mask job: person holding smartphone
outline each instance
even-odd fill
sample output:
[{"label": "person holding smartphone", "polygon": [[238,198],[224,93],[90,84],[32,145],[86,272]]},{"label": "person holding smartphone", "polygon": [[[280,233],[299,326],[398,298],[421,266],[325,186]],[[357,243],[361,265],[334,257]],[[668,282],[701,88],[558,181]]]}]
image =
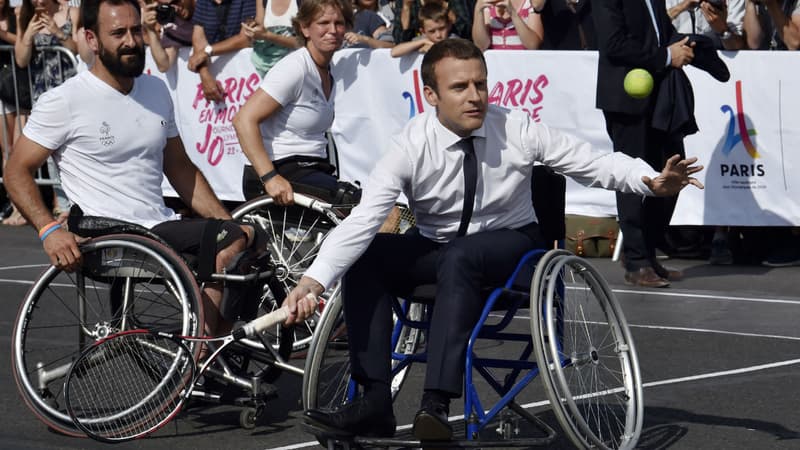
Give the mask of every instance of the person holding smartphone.
[{"label": "person holding smartphone", "polygon": [[743,29],[743,25],[745,10],[745,0],[666,0],[667,12],[673,24],[678,32],[684,34],[699,34],[707,36],[712,39],[717,49],[724,50],[737,50],[745,48],[746,44]]}]

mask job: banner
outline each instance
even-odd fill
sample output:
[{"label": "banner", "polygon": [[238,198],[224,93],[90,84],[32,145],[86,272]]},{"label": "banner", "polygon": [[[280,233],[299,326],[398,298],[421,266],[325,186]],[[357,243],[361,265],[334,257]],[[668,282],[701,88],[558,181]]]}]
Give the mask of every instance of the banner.
[{"label": "banner", "polygon": [[[165,80],[172,91],[177,126],[188,155],[204,174],[220,199],[238,201],[243,200],[242,187],[242,169],[246,159],[239,144],[232,122],[233,118],[238,110],[259,86],[260,80],[250,60],[250,49],[236,53],[213,58],[212,72],[225,91],[224,101],[219,103],[208,102],[204,99],[199,75],[188,70],[187,65],[190,48],[181,48],[177,61],[167,73],[160,75],[149,52],[146,71]],[[163,188],[166,195],[177,196],[169,183],[165,180]]]},{"label": "banner", "polygon": [[[686,68],[695,92],[695,112],[700,132],[685,139],[687,156],[697,156],[706,169],[697,177],[707,185],[704,191],[689,187],[681,194],[672,223],[682,225],[800,225],[800,187],[791,174],[800,164],[800,135],[800,118],[789,111],[791,99],[800,95],[800,83],[793,76],[800,68],[800,60],[790,52],[749,52],[721,52],[732,73],[731,81],[721,84],[702,71]],[[351,181],[365,180],[373,165],[388,148],[390,138],[412,117],[430,108],[423,98],[420,72],[421,54],[392,59],[388,50],[353,49],[336,52],[332,73],[336,82],[336,118],[331,130],[337,149],[335,153],[342,178]],[[515,51],[489,51],[485,53],[489,70],[489,102],[509,108],[523,110],[535,120],[579,136],[600,150],[612,151],[601,111],[595,108],[597,52]],[[225,103],[211,105],[203,99],[198,75],[185,69],[189,49],[182,49],[175,72],[164,77],[174,91],[178,126],[189,155],[206,176],[221,199],[241,200],[241,167],[246,159],[242,154],[230,120],[260,83],[250,61],[250,49],[215,59],[213,69],[226,91]],[[567,213],[595,216],[616,216],[614,192],[584,187],[568,180]]]},{"label": "banner", "polygon": [[706,169],[697,176],[706,186],[705,190],[687,189],[680,196],[671,224],[766,226],[800,225],[800,183],[795,172],[800,166],[800,122],[794,99],[800,98],[800,82],[796,75],[800,69],[800,59],[793,52],[722,52],[722,56],[732,75],[728,83],[718,83],[704,73],[692,68],[687,71],[692,81],[696,99],[695,114],[700,132],[685,139],[686,155],[697,156]]}]

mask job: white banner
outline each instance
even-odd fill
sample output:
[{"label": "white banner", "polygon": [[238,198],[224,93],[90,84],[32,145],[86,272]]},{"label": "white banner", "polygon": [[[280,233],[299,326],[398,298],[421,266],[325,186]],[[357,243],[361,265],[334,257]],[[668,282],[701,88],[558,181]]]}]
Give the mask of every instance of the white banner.
[{"label": "white banner", "polygon": [[[687,70],[695,92],[695,114],[701,131],[685,140],[688,156],[697,156],[707,169],[698,177],[707,184],[705,192],[690,188],[681,194],[672,224],[771,225],[800,224],[800,185],[791,178],[792,168],[800,166],[800,155],[790,150],[800,148],[800,117],[789,112],[790,104],[786,99],[799,98],[800,84],[793,76],[800,68],[800,59],[787,52],[722,53],[733,75],[728,83],[719,83],[705,73],[691,68]],[[338,163],[343,180],[365,180],[374,163],[388,147],[389,137],[400,130],[409,118],[430,107],[423,99],[419,55],[391,59],[388,50],[361,50],[337,51],[333,73],[337,84],[336,119],[331,130],[338,148]],[[612,151],[601,112],[595,108],[596,52],[490,51],[485,54],[489,68],[490,103],[525,111],[534,119],[577,135],[601,149]],[[177,120],[188,154],[204,173],[220,197],[227,200],[241,200],[241,166],[245,163],[231,123],[234,114],[260,83],[250,61],[250,49],[215,61],[214,68],[228,95],[224,104],[213,105],[203,101],[198,75],[186,70],[187,49],[182,50],[176,73],[166,77],[175,94]],[[569,181],[567,197],[568,213],[596,216],[615,216],[614,194],[600,189],[589,189]]]},{"label": "white banner", "polygon": [[[224,102],[218,103],[207,102],[203,97],[199,74],[188,71],[187,64],[190,48],[182,48],[174,66],[165,74],[159,74],[149,52],[146,71],[166,80],[173,94],[177,126],[188,155],[204,174],[219,198],[226,200],[243,200],[242,189],[242,168],[246,161],[239,144],[232,122],[233,117],[241,106],[259,86],[260,80],[250,60],[250,49],[236,54],[214,58],[212,71],[225,92]],[[176,195],[165,179],[164,187],[165,195]]]},{"label": "white banner", "polygon": [[706,190],[687,189],[680,196],[672,224],[685,224],[763,226],[800,225],[800,181],[793,175],[800,165],[800,117],[796,111],[796,99],[800,98],[800,82],[796,76],[800,71],[800,58],[791,52],[726,52],[721,54],[733,75],[727,83],[718,83],[704,73],[692,68],[688,71],[695,93],[695,115],[701,132],[686,138],[685,143],[688,156],[697,156],[706,169],[697,176],[706,186]]}]

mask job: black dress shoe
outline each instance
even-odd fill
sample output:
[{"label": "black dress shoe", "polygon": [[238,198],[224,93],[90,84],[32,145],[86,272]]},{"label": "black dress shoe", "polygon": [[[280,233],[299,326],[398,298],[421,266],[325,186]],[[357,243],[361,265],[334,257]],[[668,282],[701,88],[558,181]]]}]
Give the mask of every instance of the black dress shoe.
[{"label": "black dress shoe", "polygon": [[367,399],[360,398],[333,411],[328,412],[316,409],[310,409],[303,412],[306,419],[333,430],[349,433],[355,435],[371,437],[393,437],[396,429],[396,420],[390,406],[388,410],[374,405]]},{"label": "black dress shoe", "polygon": [[426,402],[416,414],[413,425],[413,434],[415,438],[424,441],[436,441],[451,440],[453,433],[452,428],[448,422],[447,416],[449,411],[447,405],[437,402]]}]

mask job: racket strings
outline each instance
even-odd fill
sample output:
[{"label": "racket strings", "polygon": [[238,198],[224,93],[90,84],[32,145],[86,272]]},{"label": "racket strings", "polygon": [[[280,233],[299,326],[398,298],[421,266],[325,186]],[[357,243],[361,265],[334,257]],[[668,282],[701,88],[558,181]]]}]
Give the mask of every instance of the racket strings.
[{"label": "racket strings", "polygon": [[149,433],[165,423],[181,406],[184,393],[191,382],[194,368],[191,354],[185,346],[173,340],[146,333],[133,333],[118,336],[94,347],[77,361],[68,383],[68,402],[70,413],[78,426],[88,433],[102,439],[111,440],[127,439]]}]

